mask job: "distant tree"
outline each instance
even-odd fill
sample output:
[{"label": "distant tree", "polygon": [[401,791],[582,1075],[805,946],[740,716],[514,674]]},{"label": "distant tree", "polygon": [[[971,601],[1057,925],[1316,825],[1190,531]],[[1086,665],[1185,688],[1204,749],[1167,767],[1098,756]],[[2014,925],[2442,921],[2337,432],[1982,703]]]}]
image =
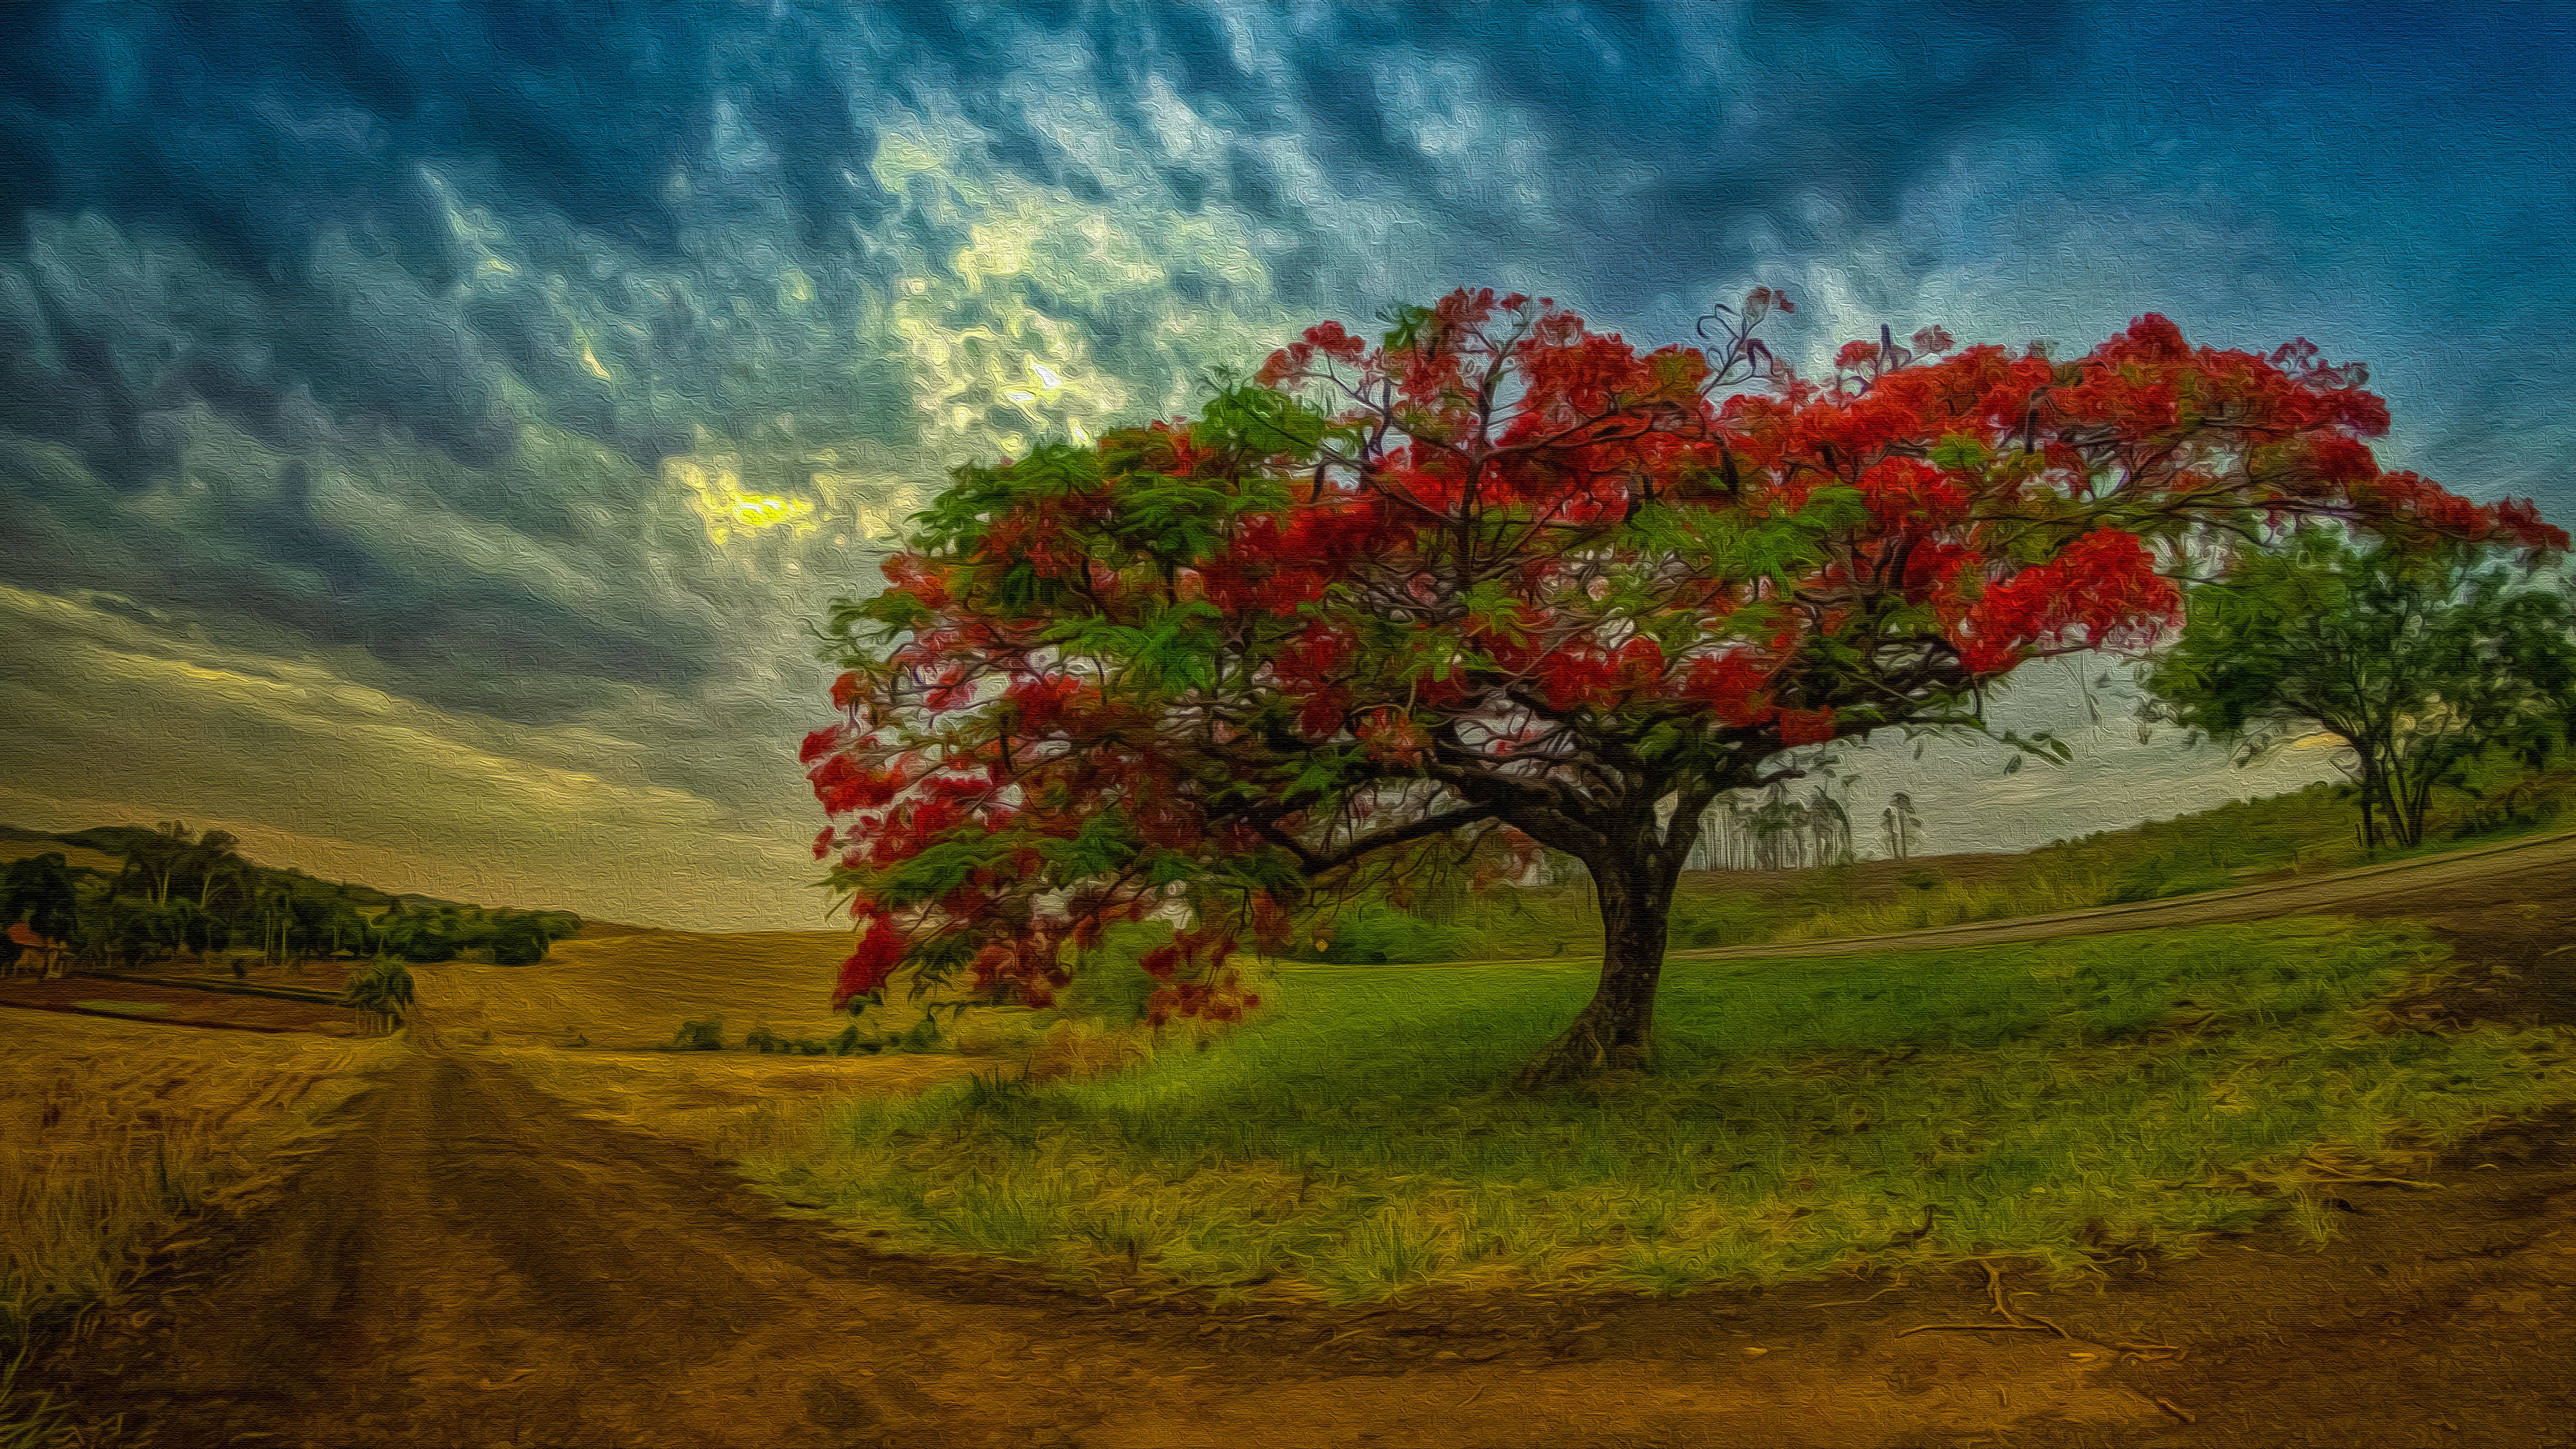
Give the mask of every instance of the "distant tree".
[{"label": "distant tree", "polygon": [[359,1013],[362,1028],[387,1030],[403,1021],[414,1004],[414,981],[408,969],[396,961],[380,960],[353,975],[344,991],[343,1002]]},{"label": "distant tree", "polygon": [[551,943],[544,921],[534,913],[503,911],[492,925],[487,937],[488,948],[495,963],[505,965],[525,965],[542,961],[547,954]]},{"label": "distant tree", "polygon": [[1853,856],[1852,826],[1847,812],[1828,784],[1820,783],[1812,788],[1807,804],[1806,823],[1813,849],[1813,863],[1818,867],[1848,862]]},{"label": "distant tree", "polygon": [[2176,723],[2235,744],[2238,764],[2252,763],[2300,740],[2323,736],[2338,740],[2358,797],[2364,846],[2419,844],[2435,788],[2463,781],[2469,765],[2498,749],[2536,764],[2576,730],[2576,615],[2564,590],[2521,583],[2485,549],[2450,541],[2401,539],[2358,547],[2340,531],[2311,528],[2281,552],[2244,556],[2188,597],[2188,622],[2175,646],[2144,672],[2143,721]]},{"label": "distant tree", "polygon": [[808,739],[804,762],[832,824],[816,842],[864,927],[835,999],[872,1002],[899,968],[994,999],[1043,1000],[1107,923],[1186,904],[1192,923],[1142,965],[1162,981],[1151,1011],[1233,1019],[1249,1004],[1228,956],[1246,937],[1283,945],[1315,898],[1346,898],[1426,852],[1472,858],[1500,878],[1542,846],[1580,859],[1593,878],[1606,946],[1594,997],[1519,1077],[1529,1087],[1646,1059],[1674,889],[1713,801],[1798,776],[1787,751],[1880,731],[1982,731],[1987,692],[2031,657],[2143,646],[2180,606],[2168,573],[2270,542],[2273,522],[2315,515],[2564,547],[2526,504],[2478,508],[2411,474],[2383,472],[2361,439],[2386,430],[2386,405],[2302,343],[2265,355],[2191,347],[2169,320],[2149,315],[2079,359],[1954,344],[1937,329],[1846,344],[1827,379],[1794,377],[1753,330],[1782,300],[1765,288],[1702,322],[1710,346],[1638,350],[1546,301],[1469,291],[1392,312],[1375,340],[1323,323],[1187,418],[960,469],[884,569],[889,590],[833,610],[836,722]]},{"label": "distant tree", "polygon": [[1774,783],[1750,818],[1756,868],[1766,870],[1795,869],[1805,865],[1807,806],[1791,797],[1786,782]]},{"label": "distant tree", "polygon": [[238,888],[243,862],[238,853],[238,838],[224,830],[208,830],[185,855],[184,874],[196,884],[196,903],[200,910],[210,910],[218,895]]},{"label": "distant tree", "polygon": [[36,934],[54,940],[65,940],[73,933],[77,914],[76,878],[65,853],[49,852],[12,862],[0,879],[0,923],[25,922]]},{"label": "distant tree", "polygon": [[168,903],[173,880],[187,864],[196,848],[194,832],[181,821],[157,822],[152,834],[134,836],[126,862],[140,877],[145,894],[155,905]]},{"label": "distant tree", "polygon": [[1896,792],[1882,813],[1882,831],[1891,858],[1900,861],[1908,860],[1919,847],[1919,835],[1922,823],[1907,792]]},{"label": "distant tree", "polygon": [[406,911],[379,924],[383,934],[384,950],[403,960],[418,964],[438,963],[455,959],[462,947],[460,922],[451,910],[419,909]]}]

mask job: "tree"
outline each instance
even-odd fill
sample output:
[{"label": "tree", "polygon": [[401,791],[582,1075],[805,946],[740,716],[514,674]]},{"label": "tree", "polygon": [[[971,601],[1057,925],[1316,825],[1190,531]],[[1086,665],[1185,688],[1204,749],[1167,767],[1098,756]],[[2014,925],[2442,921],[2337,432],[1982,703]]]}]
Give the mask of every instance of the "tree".
[{"label": "tree", "polygon": [[1882,831],[1891,858],[1900,862],[1909,859],[1919,846],[1922,821],[1916,813],[1909,793],[1896,792],[1882,813]]},{"label": "tree", "polygon": [[1226,963],[1244,937],[1284,944],[1301,909],[1389,872],[1502,871],[1543,847],[1580,860],[1594,882],[1607,945],[1596,996],[1518,1080],[1531,1087],[1646,1058],[1672,892],[1713,800],[1801,775],[1795,748],[1875,733],[1982,729],[1983,694],[2028,657],[2147,643],[2180,609],[2166,570],[2265,542],[2271,520],[2315,516],[2563,547],[2527,504],[2476,508],[2412,474],[2382,472],[2361,440],[2386,428],[2385,405],[2301,343],[2266,356],[2188,347],[2172,323],[2150,315],[2078,361],[1953,344],[1937,330],[1846,345],[1827,380],[1796,377],[1754,332],[1785,301],[1764,289],[1702,321],[1710,347],[1639,351],[1546,301],[1466,292],[1394,313],[1375,342],[1327,322],[1215,394],[1198,415],[960,468],[883,570],[890,587],[829,617],[839,722],[808,737],[803,757],[831,824],[815,842],[862,931],[835,998],[864,1009],[901,968],[921,987],[959,977],[980,998],[1046,1001],[1107,922],[1180,907],[1188,925],[1141,963],[1161,981],[1150,1012],[1231,1019],[1255,1002]]},{"label": "tree", "polygon": [[202,910],[210,910],[216,894],[238,888],[244,862],[238,853],[239,840],[228,831],[208,830],[187,854],[185,866],[195,877],[198,888],[196,904]]},{"label": "tree", "polygon": [[343,1003],[353,1007],[362,1030],[387,1031],[402,1023],[414,1002],[414,981],[408,969],[397,961],[379,959],[353,975],[344,990]]},{"label": "tree", "polygon": [[173,878],[190,860],[198,848],[193,831],[181,821],[157,822],[152,834],[135,836],[127,851],[126,866],[143,876],[147,894],[155,906],[168,903]]},{"label": "tree", "polygon": [[2522,586],[2479,545],[2403,538],[2359,548],[2338,529],[2304,529],[2283,552],[2239,557],[2218,579],[2192,591],[2182,637],[2144,674],[2146,722],[2170,721],[2236,744],[2237,763],[2251,763],[2302,739],[2326,736],[2341,742],[2358,797],[2364,846],[2419,844],[2435,787],[2463,782],[2468,767],[2491,750],[2507,750],[2534,765],[2571,736],[2570,704],[2576,704],[2576,615],[2559,589]]},{"label": "tree", "polygon": [[496,964],[507,965],[533,964],[544,959],[553,942],[543,919],[533,912],[501,911],[489,931],[488,944],[492,959]]},{"label": "tree", "polygon": [[64,853],[48,852],[11,862],[0,878],[0,921],[7,923],[25,922],[38,935],[57,942],[73,934],[77,908],[74,873]]},{"label": "tree", "polygon": [[12,940],[0,944],[0,964],[13,964],[22,948],[39,951],[38,970],[51,972],[64,943],[76,930],[78,909],[75,875],[62,852],[48,852],[11,862],[0,878],[0,926],[24,925],[35,944]]}]

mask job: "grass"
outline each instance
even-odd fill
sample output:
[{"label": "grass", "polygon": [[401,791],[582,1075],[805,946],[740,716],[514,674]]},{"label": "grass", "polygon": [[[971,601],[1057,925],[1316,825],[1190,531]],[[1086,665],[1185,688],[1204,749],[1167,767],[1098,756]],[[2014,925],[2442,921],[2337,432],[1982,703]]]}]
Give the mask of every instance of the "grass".
[{"label": "grass", "polygon": [[187,1029],[93,1017],[0,1013],[0,1347],[23,1345],[35,1330],[112,1296],[129,1267],[131,1252],[218,1189],[255,1171],[268,1151],[361,1087],[363,1074],[388,1061],[399,1043]]},{"label": "grass", "polygon": [[758,1181],[906,1248],[1016,1257],[1092,1283],[1367,1301],[1419,1283],[1622,1287],[1660,1293],[2001,1253],[2072,1272],[2130,1253],[2188,1253],[2197,1234],[2248,1227],[2296,1206],[2306,1179],[2337,1164],[2386,1163],[2457,1140],[2484,1122],[2576,1098],[2576,1074],[2557,1035],[2483,1029],[2451,1037],[2387,1030],[2391,994],[2447,970],[2443,950],[2417,929],[2314,918],[1946,952],[1773,962],[1673,962],[1664,978],[1657,1072],[1600,1087],[1518,1097],[1502,1083],[1589,995],[1589,970],[1512,967],[1294,969],[1263,993],[1281,1003],[1247,1026],[1111,1078],[1027,1083],[996,1073],[936,1086],[914,1099],[860,1100],[769,1120],[729,1144]]},{"label": "grass", "polygon": [[16,1378],[30,1358],[23,1349],[0,1368],[0,1449],[55,1449],[80,1444],[86,1436],[54,1400],[50,1391],[40,1391],[31,1395],[19,1389]]}]

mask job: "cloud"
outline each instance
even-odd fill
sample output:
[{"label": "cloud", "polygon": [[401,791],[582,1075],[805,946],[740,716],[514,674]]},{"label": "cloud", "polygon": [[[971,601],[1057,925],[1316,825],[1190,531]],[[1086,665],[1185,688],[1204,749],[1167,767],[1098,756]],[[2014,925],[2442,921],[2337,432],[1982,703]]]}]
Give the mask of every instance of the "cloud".
[{"label": "cloud", "polygon": [[77,600],[0,587],[0,704],[15,725],[0,742],[0,775],[11,781],[13,819],[68,825],[176,817],[291,843],[294,854],[269,861],[333,874],[398,865],[403,874],[376,883],[481,901],[552,905],[637,923],[740,928],[818,919],[824,898],[801,887],[814,872],[800,851],[799,822],[739,815],[702,795],[665,785],[647,744],[587,725],[532,727],[440,711],[350,682],[325,661],[249,653],[216,645],[169,619],[108,596]]},{"label": "cloud", "polygon": [[[1918,7],[1363,7],[1314,4],[647,8],[599,16],[513,3],[160,6],[92,1],[0,13],[0,500],[16,530],[0,576],[28,629],[0,686],[59,738],[13,744],[59,799],[104,799],[76,775],[81,758],[158,760],[119,797],[359,848],[381,825],[450,867],[507,847],[540,871],[595,824],[684,874],[693,840],[727,853],[736,883],[812,822],[791,757],[825,677],[801,631],[838,593],[870,593],[884,542],[957,465],[1190,408],[1216,369],[1249,366],[1297,327],[1479,283],[1559,296],[1643,342],[1686,338],[1696,314],[1756,281],[1789,287],[1803,311],[1775,340],[1816,364],[1841,338],[1940,322],[1963,339],[2087,346],[2152,307],[2202,341],[2265,347],[2299,333],[2372,364],[2400,419],[2385,453],[2483,497],[2535,491],[2563,519],[2575,365],[2548,343],[2566,306],[2568,73],[2545,63],[2556,31],[2510,45],[2460,24],[2417,46],[2294,17],[2243,39],[2260,71],[2196,42],[2189,19],[2038,3],[1935,18]],[[2059,834],[2089,800],[2195,801],[2237,779],[2198,760],[2120,745],[2076,775],[1998,777],[1967,762],[1916,792],[1939,831],[2002,843],[2007,815]],[[580,829],[489,825],[398,797],[416,779],[511,821],[556,810]],[[704,919],[804,907],[744,884]],[[348,741],[370,741],[409,773],[370,777]],[[143,718],[218,722],[181,739]]]}]

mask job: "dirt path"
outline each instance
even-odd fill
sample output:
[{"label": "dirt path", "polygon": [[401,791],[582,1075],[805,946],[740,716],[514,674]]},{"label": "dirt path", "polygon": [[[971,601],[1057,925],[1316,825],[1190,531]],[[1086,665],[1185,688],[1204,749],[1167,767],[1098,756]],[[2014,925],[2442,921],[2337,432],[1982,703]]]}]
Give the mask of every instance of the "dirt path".
[{"label": "dirt path", "polygon": [[[2341,1235],[2321,1251],[2271,1230],[2217,1242],[2204,1254],[2062,1288],[2010,1275],[2015,1304],[2072,1334],[1903,1330],[1991,1319],[1982,1273],[1698,1294],[1681,1299],[1422,1296],[1370,1314],[1118,1306],[996,1268],[885,1256],[822,1224],[785,1217],[720,1164],[676,1143],[578,1117],[491,1058],[427,1043],[347,1113],[348,1125],[285,1189],[144,1287],[138,1312],[81,1343],[46,1376],[92,1414],[123,1412],[160,1446],[1045,1446],[1609,1446],[1758,1444],[1789,1449],[1928,1449],[1932,1446],[2576,1446],[2576,1155],[2568,1116],[2491,1137],[2429,1177],[2439,1189],[2355,1184],[2339,1197]],[[2494,857],[2468,874],[2391,873],[2363,909],[2426,916],[2466,954],[2510,973],[2468,980],[2426,1010],[2445,1018],[2569,1022],[2571,952],[2557,901],[2576,899],[2576,862],[2531,852]]]},{"label": "dirt path", "polygon": [[425,1050],[355,1109],[362,1115],[276,1204],[237,1223],[196,1281],[168,1283],[160,1310],[126,1322],[82,1353],[65,1386],[87,1404],[117,1403],[168,1443],[358,1445],[982,1445],[1185,1446],[1256,1435],[1265,1445],[1689,1443],[1712,1431],[1756,1435],[1775,1445],[1889,1444],[1897,1428],[1962,1432],[2044,1411],[2111,1426],[2155,1413],[2055,1342],[1921,1337],[1820,1348],[1807,1332],[1765,1333],[1745,1301],[1711,1298],[1679,1311],[1624,1301],[1445,1303],[1403,1314],[1266,1316],[1116,1308],[1002,1273],[879,1255],[817,1225],[782,1219],[719,1166],[668,1143],[576,1119],[489,1060]]}]

